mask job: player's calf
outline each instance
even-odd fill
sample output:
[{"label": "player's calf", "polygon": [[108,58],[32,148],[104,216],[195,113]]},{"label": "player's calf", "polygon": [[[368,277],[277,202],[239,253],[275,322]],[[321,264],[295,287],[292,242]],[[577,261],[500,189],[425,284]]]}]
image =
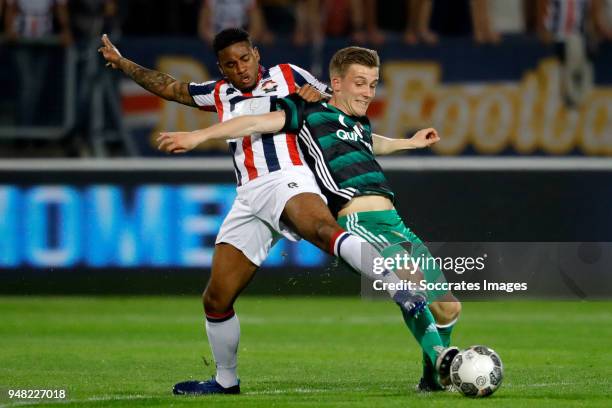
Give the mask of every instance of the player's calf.
[{"label": "player's calf", "polygon": [[437,300],[433,302],[429,305],[431,311],[436,321],[436,324],[442,326],[450,324],[458,319],[461,312],[462,306],[458,299],[451,295],[448,297],[444,297]]},{"label": "player's calf", "polygon": [[281,216],[283,222],[305,239],[324,251],[328,252],[334,235],[337,231],[342,229],[332,215],[329,209],[323,200],[319,195],[312,193],[301,193],[291,198],[286,204]]},{"label": "player's calf", "polygon": [[[461,310],[461,304],[450,292],[428,305],[435,320],[437,330],[444,347],[448,347],[451,342],[451,334],[456,323]],[[423,352],[423,372],[421,380],[417,386],[417,390],[423,392],[445,391],[448,387],[441,386],[438,382],[438,377],[437,372],[434,366],[436,362],[432,362],[428,355]]]},{"label": "player's calf", "polygon": [[228,313],[233,310],[233,300],[229,297],[207,288],[202,297],[203,299],[203,304],[206,315],[223,315]]}]

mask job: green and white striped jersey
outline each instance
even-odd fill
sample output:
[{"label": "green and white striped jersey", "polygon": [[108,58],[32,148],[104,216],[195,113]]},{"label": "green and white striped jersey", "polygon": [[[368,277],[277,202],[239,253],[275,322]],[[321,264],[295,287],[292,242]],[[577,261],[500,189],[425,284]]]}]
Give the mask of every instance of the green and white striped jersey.
[{"label": "green and white striped jersey", "polygon": [[298,140],[304,159],[315,175],[322,191],[328,200],[328,204],[334,216],[353,197],[364,195],[383,195],[393,200],[394,195],[384,174],[373,152],[373,144],[370,123],[367,117],[355,117],[347,115],[335,107],[326,103],[308,103],[296,94],[276,101],[276,107],[285,111],[286,119],[282,132],[298,133]]}]

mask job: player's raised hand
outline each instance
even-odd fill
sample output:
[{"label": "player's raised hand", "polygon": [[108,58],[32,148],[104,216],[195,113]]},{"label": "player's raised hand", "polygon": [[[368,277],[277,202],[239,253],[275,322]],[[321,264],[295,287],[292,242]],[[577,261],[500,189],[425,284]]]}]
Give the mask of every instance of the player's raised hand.
[{"label": "player's raised hand", "polygon": [[98,50],[102,55],[107,62],[106,66],[109,66],[115,69],[119,68],[119,62],[122,57],[119,51],[110,40],[107,35],[108,34],[103,34],[101,38],[102,46]]},{"label": "player's raised hand", "polygon": [[156,140],[158,144],[157,148],[162,151],[175,154],[184,153],[193,149],[197,146],[200,141],[194,132],[162,132]]},{"label": "player's raised hand", "polygon": [[323,99],[324,97],[319,90],[308,84],[303,86],[296,89],[296,93],[303,99],[308,102],[317,102]]},{"label": "player's raised hand", "polygon": [[414,147],[417,148],[422,148],[430,146],[438,142],[440,138],[436,129],[432,128],[427,128],[417,131],[410,139]]}]

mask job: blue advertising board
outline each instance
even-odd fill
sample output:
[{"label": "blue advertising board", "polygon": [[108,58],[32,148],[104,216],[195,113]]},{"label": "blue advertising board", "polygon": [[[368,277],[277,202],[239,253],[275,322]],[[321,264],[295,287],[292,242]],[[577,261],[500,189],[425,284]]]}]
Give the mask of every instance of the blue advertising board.
[{"label": "blue advertising board", "polygon": [[[37,161],[36,167],[28,168],[19,162],[0,170],[0,293],[198,293],[204,288],[210,269],[217,232],[235,197],[231,163],[221,158],[201,160],[144,160],[142,169],[132,169],[129,160],[119,162],[71,162],[59,171],[52,161]],[[472,166],[444,166],[439,158],[424,168],[406,169],[401,160],[381,161],[397,197],[395,205],[408,227],[427,242],[612,242],[612,167],[601,159],[598,166],[586,166],[593,158],[558,167],[523,169],[526,163],[513,166],[493,166],[500,158]],[[360,281],[356,275],[342,268],[329,256],[305,241],[294,244],[282,238],[275,246],[249,289],[261,293],[337,294],[358,292]]]},{"label": "blue advertising board", "polygon": [[[126,186],[121,184],[89,184],[77,186],[68,182],[61,184],[41,184],[28,186],[0,185],[0,256],[0,268],[133,268],[137,267],[210,268],[215,238],[226,214],[232,205],[235,195],[235,186],[215,183],[185,185],[173,184],[139,184]],[[268,267],[321,267],[326,259],[323,253],[305,241],[295,244],[282,239],[264,263]]]}]

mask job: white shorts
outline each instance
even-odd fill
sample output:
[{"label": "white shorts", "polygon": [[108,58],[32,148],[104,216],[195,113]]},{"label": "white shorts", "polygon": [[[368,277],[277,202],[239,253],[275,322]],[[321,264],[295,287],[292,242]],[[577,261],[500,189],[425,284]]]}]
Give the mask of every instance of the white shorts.
[{"label": "white shorts", "polygon": [[256,265],[260,266],[266,258],[271,247],[283,236],[293,241],[298,241],[301,237],[281,222],[280,218],[287,202],[293,197],[302,193],[312,193],[317,194],[327,203],[326,199],[322,194],[311,171],[307,167],[297,166],[289,169],[277,171],[260,176],[244,185],[237,188],[237,196],[218,233],[216,243],[228,243],[239,249]]}]

